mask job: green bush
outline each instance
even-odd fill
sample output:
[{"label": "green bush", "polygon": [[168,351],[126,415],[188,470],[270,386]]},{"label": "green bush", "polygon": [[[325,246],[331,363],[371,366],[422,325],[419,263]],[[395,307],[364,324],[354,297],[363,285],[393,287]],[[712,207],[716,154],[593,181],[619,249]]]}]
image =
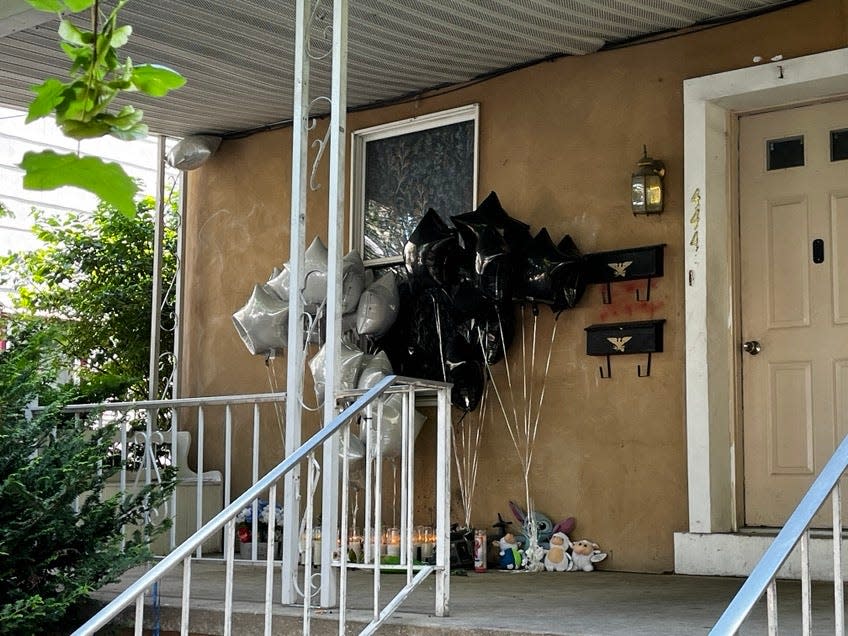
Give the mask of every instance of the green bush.
[{"label": "green bush", "polygon": [[[0,256],[0,283],[15,289],[10,298],[14,312],[7,320],[7,340],[13,343],[48,329],[50,337],[42,336],[42,356],[64,356],[64,369],[74,368],[82,400],[89,402],[148,398],[150,318],[153,277],[154,198],[144,197],[137,202],[137,215],[127,218],[109,205],[100,204],[93,212],[55,213],[34,210],[32,231],[41,243],[37,249]],[[176,251],[178,216],[177,209],[178,195],[172,192],[166,206],[162,266],[163,288],[173,290],[177,269]],[[168,352],[173,349],[174,311],[174,293],[169,293],[163,298],[162,313],[161,351]],[[172,359],[164,355],[159,362],[160,395],[173,370]]]},{"label": "green bush", "polygon": [[[165,483],[144,488],[136,495],[119,495],[100,501],[105,481],[118,469],[102,463],[115,437],[115,424],[102,426],[62,413],[62,405],[75,396],[68,388],[52,390],[52,404],[27,418],[24,405],[44,386],[41,370],[33,366],[33,347],[42,341],[43,333],[0,354],[0,395],[4,396],[0,412],[0,634],[39,634],[62,630],[63,625],[92,591],[118,578],[127,569],[150,559],[149,541],[168,527],[168,523],[144,526],[145,516],[163,503],[173,490],[174,478],[169,475]],[[139,524],[147,528],[144,534],[137,531],[123,543],[122,525]]]}]

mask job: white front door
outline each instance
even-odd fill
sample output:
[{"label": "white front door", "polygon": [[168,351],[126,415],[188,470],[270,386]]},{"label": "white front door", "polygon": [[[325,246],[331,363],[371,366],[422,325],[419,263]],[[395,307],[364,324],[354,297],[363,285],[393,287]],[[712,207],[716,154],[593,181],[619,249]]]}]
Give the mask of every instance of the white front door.
[{"label": "white front door", "polygon": [[[739,167],[741,278],[741,334],[748,351],[742,354],[745,524],[749,526],[782,526],[848,429],[848,159],[845,155],[848,144],[848,100],[740,117],[739,126]],[[829,512],[822,512],[813,525],[829,525]]]}]

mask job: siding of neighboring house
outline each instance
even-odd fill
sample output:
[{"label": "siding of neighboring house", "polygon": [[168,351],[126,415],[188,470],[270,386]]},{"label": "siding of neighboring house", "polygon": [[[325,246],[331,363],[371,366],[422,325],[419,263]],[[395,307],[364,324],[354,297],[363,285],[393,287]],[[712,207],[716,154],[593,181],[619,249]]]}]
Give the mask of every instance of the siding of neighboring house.
[{"label": "siding of neighboring house", "polygon": [[[57,152],[75,152],[78,147],[77,142],[63,136],[51,119],[42,119],[28,125],[24,125],[25,113],[0,106],[0,201],[15,214],[13,218],[0,218],[0,254],[36,248],[39,242],[30,232],[32,222],[31,211],[33,207],[53,212],[91,211],[97,206],[97,200],[94,195],[75,188],[63,188],[51,191],[24,190],[22,182],[23,172],[18,166],[25,152],[51,149]],[[134,142],[126,142],[108,137],[83,142],[79,147],[83,153],[122,163],[128,174],[143,181],[143,192],[155,193],[157,164],[157,145],[154,137]],[[0,286],[0,304],[11,289]]]},{"label": "siding of neighboring house", "polygon": [[[577,520],[576,536],[592,538],[610,553],[607,569],[659,572],[673,570],[673,532],[687,529],[686,447],[684,405],[684,224],[688,221],[683,186],[683,80],[751,65],[753,56],[790,58],[848,46],[848,1],[813,0],[750,19],[630,47],[540,64],[439,96],[353,114],[348,119],[348,131],[475,102],[480,103],[479,200],[495,189],[509,214],[531,224],[534,232],[545,226],[556,239],[568,232],[584,252],[666,243],[665,276],[654,281],[650,302],[637,302],[633,293],[644,283],[616,285],[613,304],[602,305],[600,286],[590,287],[579,307],[561,315],[530,481],[536,507],[555,519],[573,515]],[[182,371],[185,396],[267,391],[268,377],[262,360],[248,355],[229,318],[245,302],[255,282],[265,280],[273,268],[287,260],[289,233],[291,130],[285,129],[225,142],[212,160],[190,176],[187,221],[185,340]],[[499,512],[507,514],[507,500],[523,501],[521,471],[498,408],[493,403],[482,446],[473,524],[490,527]],[[651,378],[636,378],[637,355],[613,359],[613,379],[599,379],[599,359],[585,355],[585,327],[594,323],[666,318],[664,353],[654,355]],[[629,211],[629,177],[644,145],[666,164],[667,207],[661,216],[635,218]],[[310,195],[306,237],[326,233],[326,187]],[[216,446],[207,421],[206,468],[222,468],[222,450]],[[426,426],[416,445],[421,456],[432,454],[432,431]],[[422,496],[418,502],[418,524],[431,519],[434,502]],[[281,450],[270,443],[263,450],[264,468],[277,462]],[[551,313],[543,309],[539,334],[550,334]],[[237,488],[249,484],[247,473],[237,476]],[[327,184],[326,158],[318,178]]]}]

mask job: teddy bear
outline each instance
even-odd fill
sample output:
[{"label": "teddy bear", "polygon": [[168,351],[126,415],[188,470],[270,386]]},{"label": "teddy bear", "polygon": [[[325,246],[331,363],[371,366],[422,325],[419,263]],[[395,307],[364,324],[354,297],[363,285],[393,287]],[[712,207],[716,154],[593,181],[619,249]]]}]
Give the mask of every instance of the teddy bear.
[{"label": "teddy bear", "polygon": [[544,562],[544,566],[547,571],[566,571],[572,569],[572,556],[567,552],[570,542],[566,534],[562,532],[555,532],[550,539],[550,546],[545,555]]},{"label": "teddy bear", "polygon": [[608,555],[600,551],[598,544],[584,539],[570,544],[572,552],[571,557],[572,563],[569,569],[575,571],[581,570],[586,572],[594,570],[594,564],[604,560]]},{"label": "teddy bear", "polygon": [[513,534],[508,532],[497,542],[499,549],[499,568],[504,569],[511,570],[520,568],[522,563],[522,557]]}]

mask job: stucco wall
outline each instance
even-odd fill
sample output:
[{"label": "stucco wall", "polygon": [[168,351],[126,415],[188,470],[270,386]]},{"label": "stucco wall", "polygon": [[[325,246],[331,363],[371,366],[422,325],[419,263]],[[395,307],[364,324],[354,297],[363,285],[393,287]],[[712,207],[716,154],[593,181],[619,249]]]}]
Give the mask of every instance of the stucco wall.
[{"label": "stucco wall", "polygon": [[[600,286],[590,286],[579,307],[560,316],[531,474],[531,489],[538,508],[556,520],[573,514],[577,519],[576,537],[591,537],[610,553],[607,569],[660,572],[673,569],[673,532],[687,529],[683,359],[683,163],[682,80],[750,65],[753,55],[795,57],[848,45],[847,0],[816,0],[748,20],[630,47],[540,64],[439,96],[349,115],[349,130],[475,102],[480,104],[479,200],[495,189],[509,214],[531,224],[533,233],[546,226],[555,240],[569,232],[584,252],[666,242],[665,277],[654,281],[650,302],[636,302],[634,291],[645,283],[615,285],[611,305],[602,304]],[[284,129],[225,142],[210,163],[190,175],[187,232],[183,372],[185,396],[261,392],[269,389],[268,373],[261,359],[249,355],[232,327],[230,315],[244,303],[254,285],[287,259],[291,130]],[[494,401],[484,435],[472,522],[489,527],[499,511],[508,517],[507,500],[524,500],[519,462]],[[654,356],[650,379],[635,376],[639,355],[614,358],[612,380],[598,377],[599,358],[585,356],[585,327],[594,323],[666,318],[664,353]],[[629,211],[629,176],[644,145],[667,165],[667,206],[663,216],[636,218]],[[324,191],[310,197],[308,238],[326,231]],[[263,468],[280,459],[279,433],[269,417],[263,447]],[[553,320],[544,308],[538,326],[541,350],[546,349]],[[220,465],[222,453],[212,434],[205,467]],[[417,444],[423,461],[432,446],[432,430],[425,428]],[[419,501],[420,523],[428,522],[433,502]],[[249,484],[248,473],[237,477],[236,488]],[[284,361],[275,361],[282,382]],[[456,497],[454,519],[462,517]],[[321,178],[326,185],[326,159]]]}]

